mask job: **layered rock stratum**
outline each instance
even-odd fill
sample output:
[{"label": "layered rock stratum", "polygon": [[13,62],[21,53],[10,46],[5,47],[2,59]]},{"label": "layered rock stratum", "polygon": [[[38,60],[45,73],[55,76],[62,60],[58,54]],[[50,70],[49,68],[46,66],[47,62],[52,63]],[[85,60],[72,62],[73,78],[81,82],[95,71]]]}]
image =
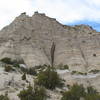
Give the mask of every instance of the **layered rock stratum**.
[{"label": "layered rock stratum", "polygon": [[[63,25],[59,23],[56,19],[52,18],[49,17],[44,14],[42,14],[37,12],[36,11],[32,17],[31,17],[25,14],[27,13],[22,13],[20,16],[16,17],[14,21],[9,25],[3,28],[0,32],[0,59],[4,58],[5,57],[9,57],[15,59],[23,59],[25,63],[28,67],[33,67],[37,65],[41,65],[46,64],[50,65],[52,64],[56,66],[56,65],[63,64],[63,65],[67,64],[70,68],[71,70],[75,70],[86,71],[93,69],[100,69],[100,33],[93,30],[90,26],[84,25],[79,25],[71,27],[72,26]],[[52,54],[52,48],[55,47],[53,51],[53,55]],[[53,62],[51,57],[54,56],[53,58]]]}]

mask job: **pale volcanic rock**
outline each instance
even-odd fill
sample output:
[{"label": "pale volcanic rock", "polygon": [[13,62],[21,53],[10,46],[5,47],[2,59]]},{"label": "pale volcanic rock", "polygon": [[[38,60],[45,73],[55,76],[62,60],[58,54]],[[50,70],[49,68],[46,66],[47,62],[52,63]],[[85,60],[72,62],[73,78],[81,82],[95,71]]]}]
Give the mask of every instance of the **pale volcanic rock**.
[{"label": "pale volcanic rock", "polygon": [[72,70],[87,71],[93,69],[100,69],[100,33],[94,30],[89,26],[83,25],[79,25],[71,27],[69,26],[63,25],[56,21],[56,19],[47,17],[45,14],[40,14],[42,13],[35,12],[35,14],[31,17],[23,13],[19,16],[15,18],[15,19],[12,23],[1,30],[0,35],[0,58],[9,57],[15,59],[23,59],[28,67],[33,67],[36,65],[41,65],[46,64],[50,65],[51,63],[51,50],[53,42],[55,44],[54,61],[54,65],[65,64],[69,65],[70,69]]}]

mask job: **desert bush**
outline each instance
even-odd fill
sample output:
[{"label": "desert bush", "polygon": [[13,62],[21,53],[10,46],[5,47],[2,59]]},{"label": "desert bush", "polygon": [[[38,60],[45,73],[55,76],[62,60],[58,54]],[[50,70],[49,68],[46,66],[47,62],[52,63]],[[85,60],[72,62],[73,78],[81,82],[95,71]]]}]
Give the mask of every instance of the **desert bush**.
[{"label": "desert bush", "polygon": [[84,89],[83,85],[74,84],[70,89],[70,90],[63,93],[63,98],[62,96],[61,100],[80,100],[80,98],[85,96],[86,92],[85,94],[85,87]]},{"label": "desert bush", "polygon": [[11,58],[6,57],[0,60],[0,61],[6,64],[12,64]]},{"label": "desert bush", "polygon": [[26,75],[25,72],[22,76],[22,80],[26,80]]},{"label": "desert bush", "polygon": [[72,75],[76,74],[83,75],[87,75],[87,73],[85,73],[77,71],[72,71],[71,73]]},{"label": "desert bush", "polygon": [[13,65],[11,66],[19,68],[20,67],[19,64],[24,64],[24,61],[22,60],[15,60],[17,59],[13,60],[10,58],[6,57],[2,59],[1,58],[1,62],[2,62],[6,64]]},{"label": "desert bush", "polygon": [[46,87],[48,89],[55,89],[55,87],[61,87],[63,85],[62,81],[56,71],[52,68],[48,67],[45,71],[41,71],[37,76],[37,83],[38,85]]},{"label": "desert bush", "polygon": [[7,64],[4,68],[5,71],[8,72],[13,71],[13,70],[12,66],[8,65]]},{"label": "desert bush", "polygon": [[30,75],[37,75],[37,73],[35,69],[36,68],[24,68],[22,67],[20,68],[23,73],[26,73]]},{"label": "desert bush", "polygon": [[38,74],[37,73],[35,69],[36,68],[30,68],[27,70],[27,74],[34,75]]},{"label": "desert bush", "polygon": [[64,69],[69,69],[69,66],[68,65],[64,65],[63,68]]},{"label": "desert bush", "polygon": [[87,75],[87,73],[79,72],[76,73],[82,75]]},{"label": "desert bush", "polygon": [[91,94],[88,94],[85,96],[85,100],[100,100],[100,95],[96,94],[92,94],[91,96]]},{"label": "desert bush", "polygon": [[0,95],[0,100],[9,100],[8,95],[4,94],[6,95]]},{"label": "desert bush", "polygon": [[47,96],[46,91],[44,87],[36,87],[35,90],[35,95],[34,100],[46,100]]},{"label": "desert bush", "polygon": [[46,100],[47,97],[45,89],[42,87],[35,87],[34,90],[32,86],[28,86],[28,88],[26,89],[24,89],[21,91],[20,92],[18,95],[20,99],[21,100]]},{"label": "desert bush", "polygon": [[63,98],[62,96],[61,100],[75,100],[75,96],[70,92],[72,91],[67,91],[63,93]]},{"label": "desert bush", "polygon": [[27,89],[24,89],[21,91],[20,92],[18,95],[20,99],[21,100],[33,100],[34,94],[33,89],[30,85]]},{"label": "desert bush", "polygon": [[77,73],[77,71],[72,71],[71,73],[72,75]]},{"label": "desert bush", "polygon": [[83,86],[84,85],[80,85],[76,84],[72,86],[69,90],[70,91],[67,91],[63,92],[61,100],[80,100],[81,97],[85,99],[83,100],[100,100],[100,96],[98,92],[91,86],[90,86],[85,89]]},{"label": "desert bush", "polygon": [[78,98],[84,96],[85,96],[85,89],[81,83],[81,85],[75,84],[71,87],[70,92],[71,90],[72,94],[75,94]]},{"label": "desert bush", "polygon": [[59,63],[58,68],[62,70],[67,69],[69,69],[69,66],[67,65],[60,64]]},{"label": "desert bush", "polygon": [[90,95],[94,94],[98,94],[97,90],[92,87],[93,86],[88,86],[87,89],[87,94],[92,94]]},{"label": "desert bush", "polygon": [[88,86],[90,87],[87,87],[87,92],[85,98],[85,100],[100,100],[100,96],[96,89],[95,90],[92,86]]},{"label": "desert bush", "polygon": [[96,89],[95,90],[92,86],[88,86],[90,87],[87,87],[87,93],[85,97],[85,100],[100,100],[100,96]]},{"label": "desert bush", "polygon": [[17,63],[13,63],[13,67],[18,68],[20,68],[20,65]]},{"label": "desert bush", "polygon": [[91,73],[95,74],[100,72],[100,70],[94,69],[88,72]]}]

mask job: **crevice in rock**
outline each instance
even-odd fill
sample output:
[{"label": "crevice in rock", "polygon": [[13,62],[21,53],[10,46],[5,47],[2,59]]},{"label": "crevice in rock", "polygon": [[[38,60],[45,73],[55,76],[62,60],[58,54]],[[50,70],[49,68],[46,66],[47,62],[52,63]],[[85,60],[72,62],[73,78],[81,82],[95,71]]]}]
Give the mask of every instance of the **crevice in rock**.
[{"label": "crevice in rock", "polygon": [[56,46],[54,42],[53,41],[51,48],[51,64],[53,68],[54,64],[54,59],[55,55],[54,57],[55,52],[55,48]]}]

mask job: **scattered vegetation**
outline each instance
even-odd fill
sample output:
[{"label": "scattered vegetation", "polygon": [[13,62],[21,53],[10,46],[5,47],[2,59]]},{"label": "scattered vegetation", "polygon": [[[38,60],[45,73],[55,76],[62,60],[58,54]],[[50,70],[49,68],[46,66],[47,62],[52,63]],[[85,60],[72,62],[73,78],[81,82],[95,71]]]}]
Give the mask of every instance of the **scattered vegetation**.
[{"label": "scattered vegetation", "polygon": [[100,70],[94,69],[88,72],[91,73],[95,74],[100,72]]},{"label": "scattered vegetation", "polygon": [[98,92],[91,86],[90,86],[85,89],[83,86],[83,85],[74,84],[69,90],[69,91],[64,92],[62,95],[62,96],[61,100],[80,100],[80,98],[85,98],[82,100],[100,100],[100,96]]},{"label": "scattered vegetation", "polygon": [[22,67],[20,68],[22,72],[30,75],[37,75],[37,73],[35,69],[36,68],[24,68]]},{"label": "scattered vegetation", "polygon": [[30,68],[27,70],[27,74],[34,75],[38,74],[37,73],[35,69],[36,68]]},{"label": "scattered vegetation", "polygon": [[6,64],[12,64],[11,58],[6,57],[0,60],[0,61]]},{"label": "scattered vegetation", "polygon": [[96,89],[95,90],[92,86],[88,86],[90,87],[87,87],[87,92],[85,98],[85,100],[100,100],[100,96]]},{"label": "scattered vegetation", "polygon": [[87,94],[85,98],[85,100],[100,100],[100,95],[96,94],[90,95],[92,94]]},{"label": "scattered vegetation", "polygon": [[0,61],[4,63],[5,64],[12,65],[14,67],[18,67],[19,68],[20,67],[19,64],[24,64],[24,61],[22,60],[13,60],[10,58],[6,57],[0,60]]},{"label": "scattered vegetation", "polygon": [[[25,62],[23,61],[11,60],[11,58],[6,58],[8,57],[1,59],[1,63],[2,61],[5,65],[4,70],[7,72],[9,72],[14,70],[14,66],[16,68],[20,68],[22,72],[25,73],[22,76],[22,80],[26,80],[26,74],[35,75],[37,75],[37,78],[35,81],[35,83],[37,86],[33,88],[33,87],[29,85],[27,88],[28,89],[23,89],[18,95],[20,99],[21,100],[46,100],[47,97],[45,88],[53,90],[54,89],[57,87],[61,87],[65,84],[63,84],[63,80],[61,79],[57,73],[54,68],[46,65],[42,65],[42,66],[40,65],[33,68],[24,68],[23,66],[21,69],[19,65],[20,64]],[[80,100],[80,98],[84,98],[84,100],[100,100],[100,96],[98,92],[91,86],[90,86],[85,89],[83,86],[83,85],[74,84],[73,86],[69,86],[69,90],[64,92],[62,92],[62,96],[61,100]],[[67,65],[63,65],[61,64],[57,67],[62,70],[67,69],[69,69],[69,66]],[[9,100],[8,95],[0,95],[0,100]],[[72,74],[88,75],[87,74],[87,73],[85,73],[77,71],[72,71],[71,75]],[[95,70],[91,70],[89,73],[93,73],[95,74],[99,72],[100,72],[100,70],[93,69]],[[37,70],[39,73],[37,74]]]},{"label": "scattered vegetation", "polygon": [[86,75],[88,74],[86,73],[75,71],[73,71],[71,72],[72,76],[74,74]]},{"label": "scattered vegetation", "polygon": [[88,86],[87,89],[87,93],[92,95],[93,94],[97,94],[98,93],[96,89],[95,90],[92,86]]},{"label": "scattered vegetation", "polygon": [[33,90],[33,87],[29,85],[27,89],[24,89],[21,91],[20,92],[18,95],[20,99],[21,100],[46,100],[47,96],[46,94],[46,90],[42,87],[35,87]]},{"label": "scattered vegetation", "polygon": [[58,68],[62,70],[67,69],[69,69],[69,66],[67,65],[60,64],[59,63]]},{"label": "scattered vegetation", "polygon": [[48,89],[55,89],[57,87],[62,87],[63,84],[62,81],[57,73],[53,68],[49,67],[44,71],[41,71],[37,76],[37,82],[36,80],[37,83],[35,84],[39,84],[38,85],[46,87]]},{"label": "scattered vegetation", "polygon": [[81,97],[85,96],[85,90],[83,86],[84,85],[80,85],[74,84],[70,89],[70,90],[63,93],[63,96],[61,100],[80,100],[80,96]]},{"label": "scattered vegetation", "polygon": [[4,68],[5,71],[8,72],[13,71],[13,70],[12,66],[8,65],[7,64]]},{"label": "scattered vegetation", "polygon": [[0,100],[11,100],[9,99],[7,94],[3,95],[0,95]]},{"label": "scattered vegetation", "polygon": [[15,68],[20,68],[20,64],[24,64],[24,61],[22,60],[13,60],[10,58],[6,57],[0,60],[0,61],[5,64],[3,65],[4,69],[6,72],[15,71]]},{"label": "scattered vegetation", "polygon": [[25,72],[22,76],[22,80],[26,80],[26,75]]}]

